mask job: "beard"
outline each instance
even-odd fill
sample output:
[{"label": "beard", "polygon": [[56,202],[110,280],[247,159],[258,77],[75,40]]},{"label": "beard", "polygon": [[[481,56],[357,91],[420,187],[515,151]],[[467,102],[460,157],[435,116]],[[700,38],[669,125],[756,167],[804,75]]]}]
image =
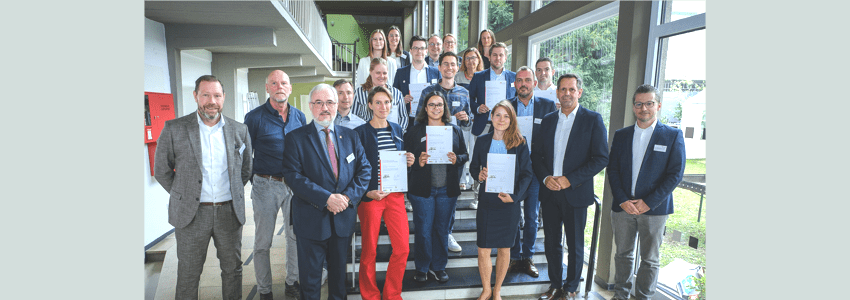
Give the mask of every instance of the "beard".
[{"label": "beard", "polygon": [[[198,106],[198,111],[200,112],[202,117],[208,120],[217,120],[220,116],[222,108],[214,105],[207,105],[203,107]],[[216,109],[214,108],[218,108],[213,116],[206,113],[206,109]]]},{"label": "beard", "polygon": [[320,125],[321,126],[326,128],[330,126],[331,122],[332,121],[328,119],[323,121],[316,120],[316,123]]},{"label": "beard", "polygon": [[523,87],[523,88],[525,92],[524,94],[521,89],[519,92],[517,93],[520,97],[521,98],[527,98],[531,96],[531,93],[529,89]]}]

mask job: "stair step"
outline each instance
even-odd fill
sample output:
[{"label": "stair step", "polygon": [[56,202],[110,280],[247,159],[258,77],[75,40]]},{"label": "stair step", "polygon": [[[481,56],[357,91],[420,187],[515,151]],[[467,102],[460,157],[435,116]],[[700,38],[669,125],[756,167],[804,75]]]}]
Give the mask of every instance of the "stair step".
[{"label": "stair step", "polygon": [[[455,252],[449,251],[448,256],[449,259],[458,258],[477,258],[478,252],[478,248],[475,241],[458,241],[458,244],[462,247],[462,252]],[[392,252],[392,247],[389,245],[378,245],[376,249],[376,262],[388,262]],[[544,238],[537,238],[533,250],[537,253],[544,253]],[[407,261],[413,261],[414,257],[414,243],[409,243],[410,250]],[[356,262],[360,262],[362,247],[358,245],[356,248]],[[496,255],[497,249],[491,249],[491,256],[495,257]],[[351,258],[350,255],[347,259],[347,263],[351,263]]]},{"label": "stair step", "polygon": [[[448,269],[468,267],[477,267],[477,256],[475,257],[449,257],[446,267]],[[546,257],[544,252],[537,252],[532,257],[532,261],[536,264],[547,263]],[[387,262],[376,262],[376,271],[386,271],[388,264]],[[404,270],[415,270],[415,261],[408,261]],[[359,272],[360,263],[354,263],[353,266],[355,272]],[[349,274],[351,272],[352,264],[348,263],[346,269]],[[496,256],[491,256],[492,263],[495,263]]]},{"label": "stair step", "polygon": [[[455,219],[454,227],[452,232],[476,232],[476,221],[473,217],[473,219]],[[360,223],[356,223],[354,230],[357,235],[360,236],[362,235]],[[415,231],[415,227],[413,221],[408,221],[409,227],[409,231],[412,235]],[[379,233],[379,235],[386,235],[388,234],[386,226],[381,226]]]},{"label": "stair step", "polygon": [[[478,296],[483,286],[482,285],[477,265],[473,267],[453,268],[447,268],[446,271],[450,278],[447,283],[439,284],[430,274],[426,283],[418,283],[413,280],[414,270],[406,270],[403,279],[401,296],[405,299],[455,299],[474,298]],[[508,273],[505,278],[502,290],[502,296],[515,295],[532,295],[541,293],[549,287],[548,270],[548,263],[536,263],[539,273],[539,277],[535,278],[523,273]],[[386,277],[386,272],[378,271],[376,275],[377,286],[382,290]],[[359,296],[359,285],[355,282],[357,288],[348,292],[350,299],[360,299],[351,297],[356,294]],[[445,296],[421,292],[442,290],[446,291]],[[495,267],[491,277],[491,285],[495,280]],[[350,288],[352,284],[349,277],[347,284]],[[566,267],[562,276],[566,277]],[[423,298],[430,294],[431,298]]]},{"label": "stair step", "polygon": [[[452,235],[458,242],[465,241],[477,241],[477,232],[473,231],[463,232],[453,231]],[[388,235],[384,234],[380,234],[378,238],[378,245],[389,245],[390,241]],[[542,225],[538,227],[537,237],[540,238],[545,237]],[[361,234],[356,236],[355,244],[357,247],[361,245],[362,238]],[[409,236],[409,243],[414,243],[414,235],[412,232]]]}]

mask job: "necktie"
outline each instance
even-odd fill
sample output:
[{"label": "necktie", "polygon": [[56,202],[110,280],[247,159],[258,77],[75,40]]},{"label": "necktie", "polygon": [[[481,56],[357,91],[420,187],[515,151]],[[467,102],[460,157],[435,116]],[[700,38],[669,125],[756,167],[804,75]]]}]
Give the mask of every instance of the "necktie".
[{"label": "necktie", "polygon": [[335,179],[338,179],[338,167],[337,160],[335,152],[335,149],[330,137],[329,133],[329,129],[326,128],[321,131],[324,131],[326,135],[326,140],[328,148],[328,154],[330,159],[330,163],[332,167],[335,177]]}]

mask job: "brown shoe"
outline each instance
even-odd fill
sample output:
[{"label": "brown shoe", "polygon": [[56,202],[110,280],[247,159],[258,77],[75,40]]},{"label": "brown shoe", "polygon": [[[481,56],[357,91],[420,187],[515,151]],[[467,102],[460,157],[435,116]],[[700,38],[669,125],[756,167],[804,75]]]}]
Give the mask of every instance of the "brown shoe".
[{"label": "brown shoe", "polygon": [[564,298],[564,293],[562,289],[558,288],[558,289],[551,288],[542,294],[541,294],[538,300],[559,300]]},{"label": "brown shoe", "polygon": [[522,269],[522,272],[536,278],[539,277],[539,272],[535,265],[534,264],[531,258],[527,258],[522,260],[522,264],[520,265]]},{"label": "brown shoe", "polygon": [[519,270],[521,266],[521,260],[515,260],[511,259],[509,263],[509,266],[507,270],[508,273],[521,272],[523,272]]}]

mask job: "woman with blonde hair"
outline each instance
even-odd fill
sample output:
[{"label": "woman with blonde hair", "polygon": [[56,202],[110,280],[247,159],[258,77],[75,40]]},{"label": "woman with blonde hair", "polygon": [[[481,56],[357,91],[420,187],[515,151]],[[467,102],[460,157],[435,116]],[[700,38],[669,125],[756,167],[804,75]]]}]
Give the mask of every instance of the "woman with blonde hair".
[{"label": "woman with blonde hair", "polygon": [[[520,221],[520,209],[519,200],[524,198],[532,178],[532,169],[529,151],[526,140],[519,132],[516,114],[510,101],[504,100],[495,105],[491,112],[491,117],[494,131],[479,137],[475,145],[470,166],[470,173],[481,183],[479,187],[479,205],[476,215],[478,258],[479,273],[483,287],[479,300],[490,299],[501,299],[500,290],[508,269],[510,257],[510,249],[513,245]],[[515,176],[513,194],[486,192],[488,173],[488,153],[509,154],[514,154],[516,158],[515,163]],[[497,248],[495,286],[491,289],[490,280],[492,271],[491,254],[491,248]]]},{"label": "woman with blonde hair", "polygon": [[490,52],[489,54],[490,49],[496,42],[495,35],[493,31],[489,29],[485,29],[481,31],[479,38],[477,48],[482,57],[483,64],[485,69],[490,68]]},{"label": "woman with blonde hair", "polygon": [[388,85],[392,87],[392,81],[395,76],[395,74],[397,67],[395,59],[388,59],[389,51],[387,46],[387,41],[386,36],[382,29],[376,29],[370,34],[369,43],[369,55],[360,59],[358,66],[356,70],[355,86],[364,84],[371,71],[370,66],[371,61],[375,58],[381,58],[387,60],[388,78]]},{"label": "woman with blonde hair", "polygon": [[389,83],[389,73],[388,60],[379,57],[371,60],[368,69],[369,74],[364,83],[358,86],[355,90],[351,108],[351,112],[367,122],[371,120],[373,116],[372,111],[368,109],[368,95],[372,88],[378,86],[383,87],[389,90],[392,102],[391,110],[386,119],[400,125],[403,131],[407,126],[409,119],[407,116],[407,109],[404,103],[401,91],[393,87]]}]

